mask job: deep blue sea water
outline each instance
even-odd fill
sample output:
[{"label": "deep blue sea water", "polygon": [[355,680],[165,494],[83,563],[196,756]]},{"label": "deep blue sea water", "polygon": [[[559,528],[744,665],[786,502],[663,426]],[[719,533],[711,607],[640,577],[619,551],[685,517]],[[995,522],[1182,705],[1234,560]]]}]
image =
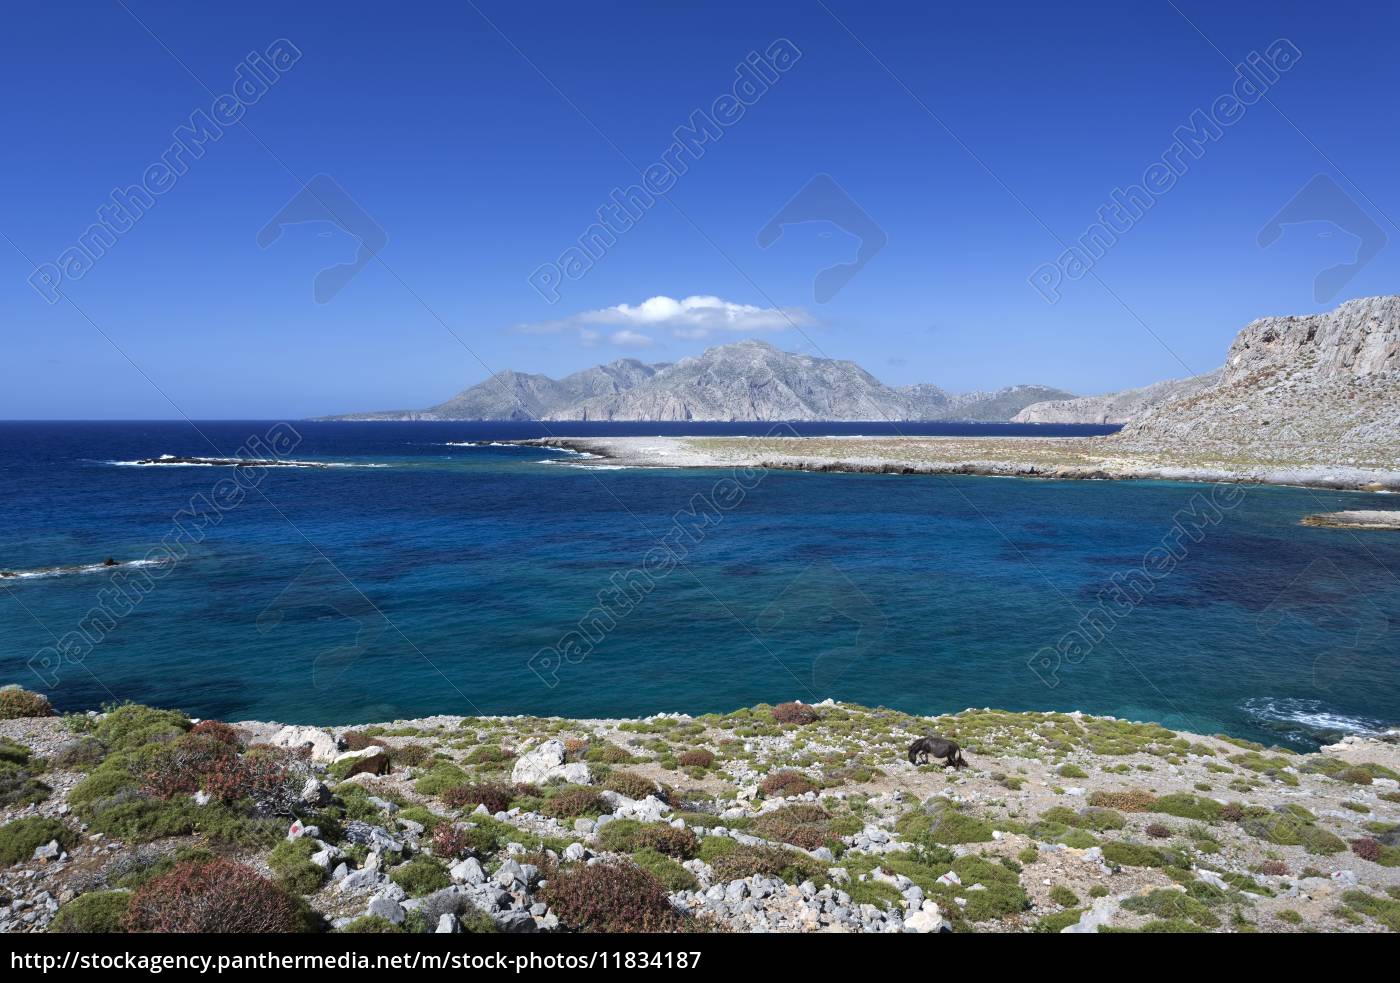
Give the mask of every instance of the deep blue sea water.
[{"label": "deep blue sea water", "polygon": [[[450,444],[535,435],[530,425],[297,423],[292,458],[346,466],[238,472],[255,490],[229,497],[232,468],[131,465],[158,455],[228,456],[272,423],[0,423],[0,570],[22,571],[141,558],[172,537],[181,545],[179,561],[151,569],[142,592],[136,570],[0,579],[0,678],[46,692],[59,709],[91,708],[117,699],[176,706],[198,716],[344,724],[445,712],[601,715],[721,711],[762,701],[844,699],[931,714],[982,705],[1012,709],[1077,709],[1304,746],[1338,730],[1400,723],[1400,534],[1360,535],[1297,525],[1310,512],[1386,504],[1386,498],[1285,488],[1235,488],[1238,500],[1202,528],[1174,569],[1115,611],[1099,641],[1052,672],[1032,657],[1062,639],[1116,582],[1140,581],[1145,556],[1171,538],[1175,514],[1210,497],[1211,485],[776,473],[748,476],[738,502],[722,471],[612,469],[542,449]],[[728,496],[717,520],[688,539],[684,565],[656,576],[630,609],[610,594],[611,627],[588,615],[612,582],[645,583],[646,558],[696,496]],[[597,641],[579,662],[529,661],[583,621]],[[753,427],[550,425],[560,433],[742,432]],[[176,515],[200,496],[223,496],[209,526]],[[806,426],[813,433],[878,433],[876,424]],[[968,427],[924,426],[920,432],[968,432]]]}]

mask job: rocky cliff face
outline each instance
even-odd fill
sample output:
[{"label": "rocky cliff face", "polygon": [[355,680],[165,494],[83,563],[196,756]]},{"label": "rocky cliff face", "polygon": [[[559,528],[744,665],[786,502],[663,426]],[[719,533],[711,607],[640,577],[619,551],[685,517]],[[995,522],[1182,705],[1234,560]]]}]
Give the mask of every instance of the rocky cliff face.
[{"label": "rocky cliff face", "polygon": [[1244,457],[1283,464],[1326,462],[1334,464],[1393,468],[1400,459],[1400,297],[1388,296],[1352,300],[1329,312],[1316,315],[1263,318],[1245,327],[1232,345],[1219,383],[1157,406],[1109,440],[1120,449],[1154,452],[1167,447],[1188,448],[1203,457]]},{"label": "rocky cliff face", "polygon": [[1025,423],[1081,424],[1124,424],[1164,404],[1218,384],[1222,376],[1222,369],[1183,379],[1169,380],[1142,387],[1108,394],[1055,400],[1032,404],[1016,414],[1012,422]]},{"label": "rocky cliff face", "polygon": [[675,363],[647,365],[631,358],[584,370],[557,381],[544,376],[504,371],[440,404],[423,411],[397,411],[346,416],[339,419],[647,421],[899,421],[942,419],[1005,422],[1028,404],[1073,395],[1050,387],[1022,385],[991,392],[951,395],[931,384],[891,389],[853,362],[786,353],[760,341],[744,341],[715,348]]}]

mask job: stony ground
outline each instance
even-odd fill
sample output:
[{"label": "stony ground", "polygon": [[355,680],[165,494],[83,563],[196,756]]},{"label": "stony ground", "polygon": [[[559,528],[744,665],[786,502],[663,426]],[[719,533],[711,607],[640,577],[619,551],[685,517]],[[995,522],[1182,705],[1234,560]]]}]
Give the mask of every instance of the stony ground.
[{"label": "stony ground", "polygon": [[[1267,931],[1400,931],[1400,744],[1356,737],[1309,755],[1101,717],[973,710],[940,719],[831,703],[747,709],[721,716],[602,720],[443,717],[328,730],[247,722],[236,725],[245,757],[271,741],[300,761],[292,818],[190,794],[122,784],[144,755],[166,763],[190,722],[137,707],[113,715],[0,720],[6,782],[0,848],[13,863],[0,873],[0,930],[16,932],[91,926],[80,898],[117,905],[184,858],[228,855],[268,876],[324,917],[321,929],[548,932],[590,925],[566,894],[549,892],[588,864],[635,863],[657,878],[679,924],[702,930],[918,932]],[[969,767],[959,770],[905,760],[909,740],[933,732],[962,742]],[[20,835],[43,816],[55,835],[34,847]]]},{"label": "stony ground", "polygon": [[776,435],[763,437],[655,437],[549,438],[521,443],[568,449],[598,458],[559,462],[579,466],[754,468],[897,474],[961,474],[1068,479],[1150,479],[1278,484],[1375,491],[1400,489],[1400,453],[1362,459],[1341,459],[1325,446],[1314,455],[1295,449],[1287,454],[1272,454],[1232,445],[1120,439],[1121,435],[1089,438],[840,436],[802,437]]}]

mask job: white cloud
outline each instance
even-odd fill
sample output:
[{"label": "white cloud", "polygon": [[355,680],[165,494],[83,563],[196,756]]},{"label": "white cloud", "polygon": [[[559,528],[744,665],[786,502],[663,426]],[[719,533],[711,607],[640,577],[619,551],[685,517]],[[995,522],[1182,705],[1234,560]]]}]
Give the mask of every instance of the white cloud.
[{"label": "white cloud", "polygon": [[615,346],[625,348],[651,348],[655,343],[651,337],[631,330],[624,329],[609,334],[609,341]]},{"label": "white cloud", "polygon": [[624,303],[601,309],[582,312],[564,319],[520,325],[515,328],[518,333],[535,334],[559,333],[570,328],[580,328],[580,341],[586,345],[596,344],[600,335],[586,325],[611,326],[620,329],[607,336],[614,345],[633,347],[651,346],[655,342],[640,330],[669,331],[676,339],[701,340],[717,333],[758,333],[811,325],[812,319],[802,308],[766,308],[727,301],[715,296],[695,295],[681,299],[655,295],[636,305]]}]

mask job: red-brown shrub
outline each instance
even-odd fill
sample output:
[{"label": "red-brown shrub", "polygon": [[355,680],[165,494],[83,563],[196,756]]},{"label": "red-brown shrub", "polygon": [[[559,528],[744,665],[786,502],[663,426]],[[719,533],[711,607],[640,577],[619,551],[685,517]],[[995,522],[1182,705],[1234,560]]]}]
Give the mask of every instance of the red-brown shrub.
[{"label": "red-brown shrub", "polygon": [[755,832],[766,838],[778,840],[812,851],[824,845],[830,837],[828,813],[819,806],[807,804],[793,804],[760,816],[754,826]]},{"label": "red-brown shrub", "polygon": [[151,880],[132,895],[126,921],[128,931],[172,933],[281,933],[306,931],[308,919],[305,908],[287,892],[246,866],[223,858],[216,858],[205,862],[189,861],[178,865],[168,874]]},{"label": "red-brown shrub", "polygon": [[339,739],[347,751],[359,751],[371,746],[383,746],[377,739],[358,731],[350,730],[340,734]]},{"label": "red-brown shrub", "polygon": [[467,831],[449,822],[442,822],[433,832],[430,840],[433,853],[440,858],[449,859],[457,859],[469,854],[473,842]]},{"label": "red-brown shrub", "polygon": [[49,701],[45,696],[22,689],[16,686],[0,688],[0,720],[52,716],[54,712]]},{"label": "red-brown shrub", "polygon": [[1220,812],[1220,819],[1231,822],[1238,822],[1244,818],[1244,810],[1242,804],[1237,802],[1230,802],[1222,806]]},{"label": "red-brown shrub", "polygon": [[279,749],[259,745],[243,755],[220,762],[205,775],[203,790],[221,802],[251,801],[256,812],[268,815],[288,815],[299,798],[300,786],[307,774],[298,764],[298,758]]},{"label": "red-brown shrub", "polygon": [[165,799],[193,794],[203,788],[212,774],[236,766],[238,754],[236,749],[210,733],[198,734],[191,732],[182,736],[156,754],[143,776],[143,788],[151,794]]},{"label": "red-brown shrub", "polygon": [[629,862],[617,862],[564,868],[550,878],[541,896],[568,929],[587,932],[669,932],[677,930],[682,920],[669,901],[666,889],[652,874]]},{"label": "red-brown shrub", "polygon": [[680,766],[688,768],[692,767],[709,768],[715,760],[715,755],[710,751],[703,749],[694,749],[682,753],[677,757],[677,761]]},{"label": "red-brown shrub", "polygon": [[1283,876],[1289,873],[1287,865],[1283,862],[1279,860],[1266,860],[1258,865],[1257,870],[1259,873],[1270,876]]},{"label": "red-brown shrub", "polygon": [[624,771],[614,771],[608,775],[604,781],[604,787],[625,796],[635,799],[641,799],[654,794],[658,791],[656,782],[634,772]]},{"label": "red-brown shrub", "polygon": [[766,776],[759,786],[764,794],[771,797],[801,795],[816,789],[816,785],[806,776],[798,772],[785,770],[772,773]]},{"label": "red-brown shrub", "polygon": [[804,725],[812,723],[818,719],[819,715],[814,707],[797,701],[793,701],[780,704],[774,707],[772,713],[774,720],[779,723]]},{"label": "red-brown shrub", "polygon": [[227,723],[215,720],[203,720],[194,726],[189,733],[193,735],[206,735],[236,748],[241,747],[245,742],[245,733]]},{"label": "red-brown shrub", "polygon": [[1352,852],[1361,859],[1373,862],[1377,861],[1381,855],[1382,844],[1374,838],[1365,837],[1350,841]]},{"label": "red-brown shrub", "polygon": [[1160,838],[1168,838],[1173,835],[1171,829],[1162,824],[1156,823],[1150,823],[1145,827],[1144,831],[1149,837]]},{"label": "red-brown shrub", "polygon": [[698,847],[698,840],[694,832],[688,828],[677,828],[664,824],[647,824],[638,829],[635,838],[636,849],[648,848],[680,860],[694,858]]},{"label": "red-brown shrub", "polygon": [[432,750],[423,744],[410,744],[389,748],[390,757],[394,765],[400,765],[406,767],[414,767],[424,764],[432,755]]},{"label": "red-brown shrub", "polygon": [[590,813],[599,813],[606,812],[607,808],[599,793],[592,789],[576,789],[561,793],[546,801],[542,811],[547,815],[557,818],[568,818],[580,816]]},{"label": "red-brown shrub", "polygon": [[484,805],[491,814],[508,810],[513,796],[510,788],[500,783],[480,783],[456,786],[448,789],[442,793],[441,798],[449,807],[460,809],[473,809],[479,805]]}]

